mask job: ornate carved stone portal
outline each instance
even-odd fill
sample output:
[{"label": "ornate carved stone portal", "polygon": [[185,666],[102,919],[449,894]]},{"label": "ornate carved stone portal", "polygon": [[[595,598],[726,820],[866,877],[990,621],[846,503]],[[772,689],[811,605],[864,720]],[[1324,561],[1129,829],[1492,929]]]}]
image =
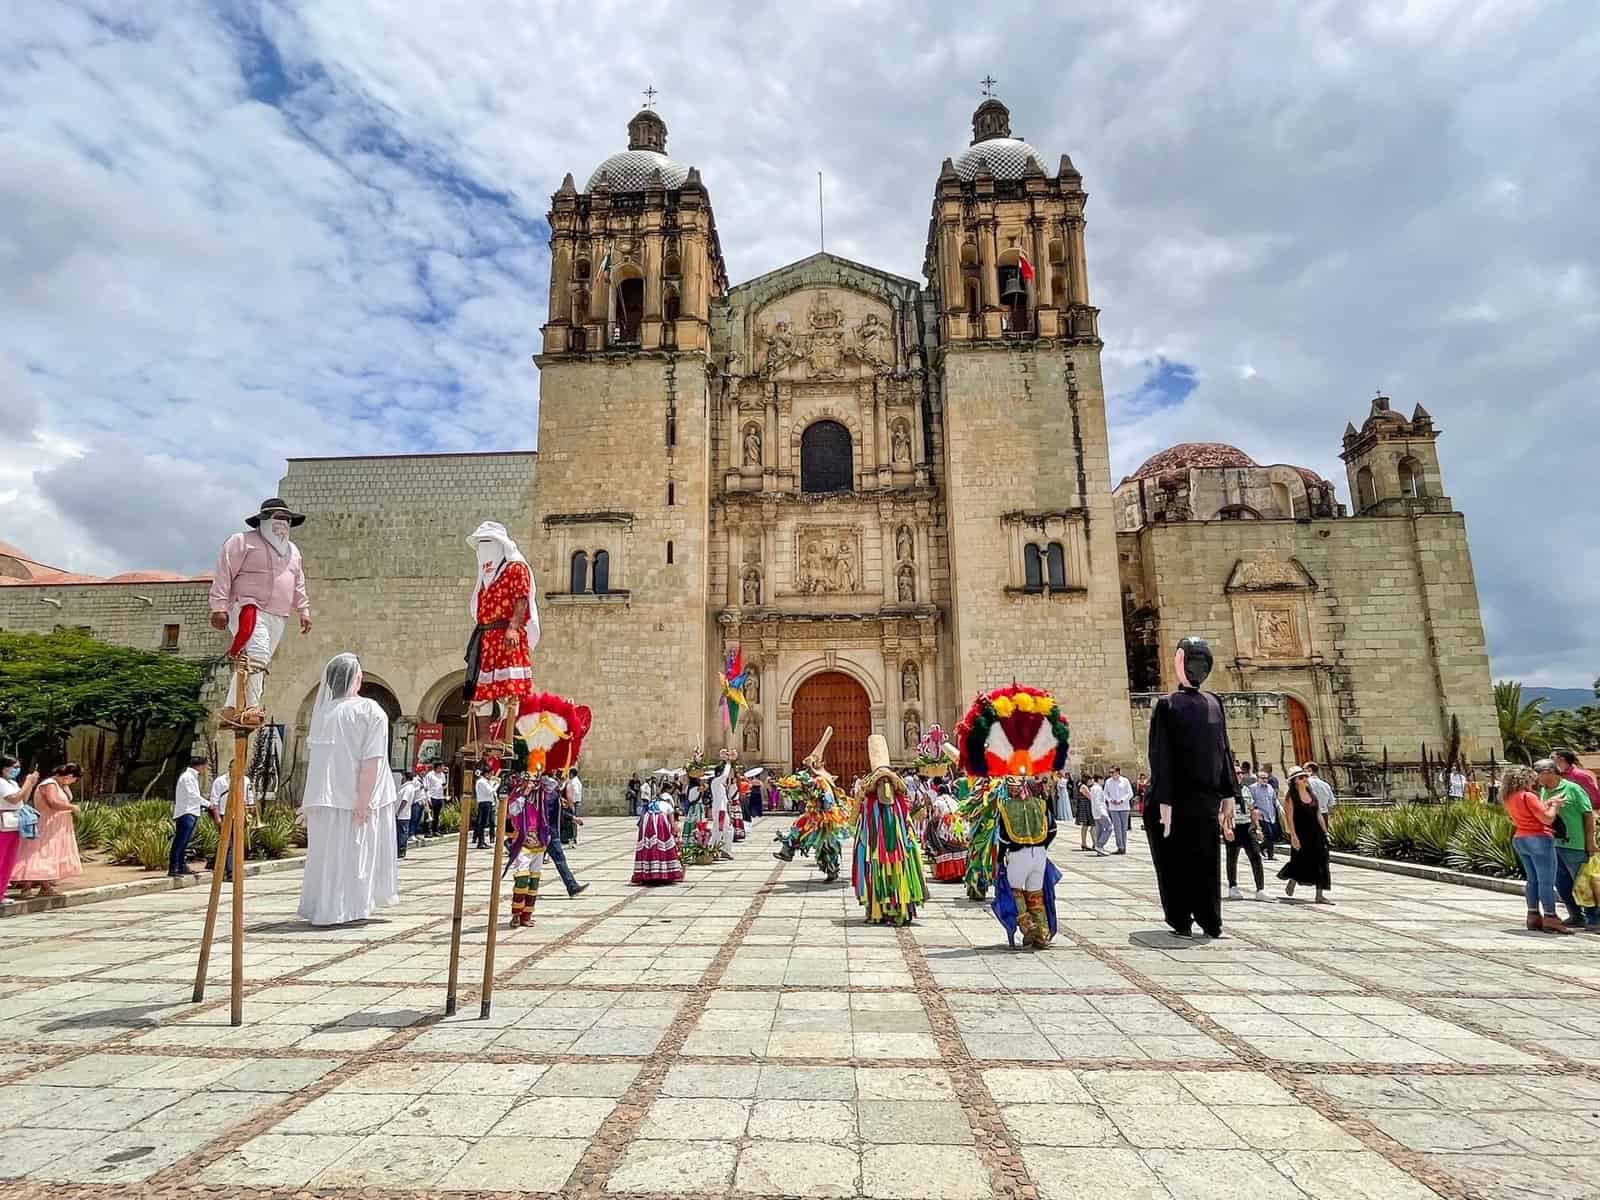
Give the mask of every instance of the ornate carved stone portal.
[{"label": "ornate carved stone portal", "polygon": [[852,594],[861,591],[861,570],[862,558],[860,529],[853,527],[805,527],[796,532],[796,589],[803,594]]}]

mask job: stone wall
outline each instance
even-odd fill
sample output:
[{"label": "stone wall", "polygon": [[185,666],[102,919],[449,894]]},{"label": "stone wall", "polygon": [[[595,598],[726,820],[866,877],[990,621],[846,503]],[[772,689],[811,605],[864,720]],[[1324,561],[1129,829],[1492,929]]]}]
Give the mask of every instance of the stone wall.
[{"label": "stone wall", "polygon": [[1314,750],[1319,756],[1380,758],[1386,745],[1396,757],[1416,758],[1424,741],[1435,754],[1446,748],[1452,714],[1460,720],[1465,755],[1476,760],[1500,751],[1489,669],[1473,571],[1460,513],[1310,521],[1229,521],[1159,525],[1121,536],[1124,596],[1130,611],[1153,610],[1162,689],[1173,687],[1170,656],[1177,639],[1190,634],[1211,640],[1217,661],[1212,681],[1218,691],[1280,692],[1298,699],[1309,711]]},{"label": "stone wall", "polygon": [[208,581],[139,582],[60,585],[13,585],[0,588],[0,630],[48,633],[59,627],[82,627],[100,641],[152,651],[164,649],[165,626],[178,625],[176,653],[185,658],[204,658],[225,653],[229,642],[228,635],[209,628]]},{"label": "stone wall", "polygon": [[[538,526],[529,557],[552,583],[543,604],[544,638],[535,662],[538,684],[591,706],[595,720],[583,757],[592,797],[616,811],[621,783],[632,773],[682,761],[711,728],[712,647],[708,603],[709,416],[704,355],[622,354],[542,360]],[[572,552],[601,549],[611,555],[611,595],[574,594],[569,587]]]},{"label": "stone wall", "polygon": [[[952,577],[956,694],[963,705],[979,691],[1017,681],[1050,689],[1072,718],[1075,752],[1089,759],[1129,756],[1132,751],[1124,641],[1115,566],[1117,561],[1104,404],[1096,347],[1066,349],[984,343],[946,348],[943,360],[946,500]],[[1066,591],[1029,593],[1023,588],[1022,545],[1049,534],[1067,541],[1069,565]]]},{"label": "stone wall", "polygon": [[[1286,764],[1294,761],[1293,744],[1287,709],[1287,697],[1280,693],[1259,692],[1255,693],[1216,692],[1223,705],[1228,725],[1230,744],[1237,760],[1271,764],[1281,780],[1286,777]],[[1148,770],[1148,744],[1150,719],[1155,703],[1162,695],[1154,693],[1135,693],[1130,697],[1136,766],[1123,762],[1125,774]],[[1091,769],[1104,768],[1115,764],[1108,762],[1085,764]]]},{"label": "stone wall", "polygon": [[[469,609],[476,562],[467,538],[482,520],[501,520],[527,554],[534,536],[531,518],[536,456],[532,451],[506,453],[290,459],[278,493],[309,519],[293,534],[304,559],[315,628],[307,637],[291,627],[275,657],[264,695],[273,717],[289,727],[284,761],[291,766],[300,756],[296,732],[306,727],[321,672],[329,657],[347,650],[359,655],[368,680],[390,690],[405,718],[430,720],[463,678],[462,654],[473,624]],[[397,740],[392,761],[401,766],[403,743]]]}]

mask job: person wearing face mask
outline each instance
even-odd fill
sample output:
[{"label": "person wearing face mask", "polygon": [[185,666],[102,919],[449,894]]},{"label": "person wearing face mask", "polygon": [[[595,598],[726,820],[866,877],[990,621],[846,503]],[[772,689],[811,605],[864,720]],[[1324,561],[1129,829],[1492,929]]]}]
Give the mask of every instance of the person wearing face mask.
[{"label": "person wearing face mask", "polygon": [[[21,784],[21,764],[15,757],[0,755],[0,904],[4,902],[22,845],[20,806],[32,789]],[[38,781],[35,775],[30,777],[30,784]]]},{"label": "person wearing face mask", "polygon": [[1176,935],[1190,936],[1196,923],[1209,937],[1221,937],[1219,838],[1234,839],[1233,800],[1236,788],[1236,771],[1222,705],[1214,695],[1199,690],[1214,665],[1211,649],[1205,639],[1189,637],[1179,642],[1174,661],[1178,690],[1158,701],[1152,713],[1149,735],[1151,790],[1145,818],[1165,921]]},{"label": "person wearing face mask", "polygon": [[480,722],[492,721],[497,704],[506,704],[505,720],[499,735],[485,739],[480,725],[477,740],[466,747],[471,753],[487,750],[510,752],[510,722],[515,719],[520,699],[534,694],[530,656],[540,637],[535,585],[529,564],[501,523],[485,520],[468,539],[477,560],[477,579],[469,610],[476,624],[465,653],[466,675],[462,696],[471,704]]},{"label": "person wearing face mask", "polygon": [[235,634],[227,655],[232,659],[246,658],[250,664],[244,699],[236,697],[237,677],[232,674],[221,715],[224,724],[255,729],[265,722],[265,714],[260,705],[263,676],[284,633],[291,614],[297,614],[302,634],[309,633],[313,625],[300,550],[289,539],[289,530],[304,523],[305,515],[293,512],[281,498],[270,498],[261,504],[258,512],[244,519],[250,531],[231,534],[221,549],[209,596],[212,627]]},{"label": "person wearing face mask", "polygon": [[342,652],[326,664],[308,733],[309,759],[302,803],[308,843],[298,915],[318,927],[368,919],[376,906],[398,903],[397,841],[395,831],[397,795],[392,772],[388,768],[389,729],[387,716],[377,702],[359,695],[363,672],[355,655]]}]

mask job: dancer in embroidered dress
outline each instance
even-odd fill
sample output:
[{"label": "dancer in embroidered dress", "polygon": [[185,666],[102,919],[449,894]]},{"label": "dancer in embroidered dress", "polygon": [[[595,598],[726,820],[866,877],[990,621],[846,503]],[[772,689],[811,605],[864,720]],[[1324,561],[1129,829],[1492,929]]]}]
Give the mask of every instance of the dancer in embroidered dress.
[{"label": "dancer in embroidered dress", "polygon": [[685,879],[685,870],[680,853],[681,828],[678,816],[669,798],[662,796],[644,803],[639,819],[634,866],[631,882],[638,885],[673,884]]},{"label": "dancer in embroidered dress", "polygon": [[375,701],[358,695],[363,675],[355,654],[345,653],[333,657],[325,668],[308,735],[309,761],[301,806],[309,840],[298,915],[315,926],[337,925],[368,918],[375,907],[398,903],[397,845],[394,828],[397,793],[388,763],[389,731],[387,715]]},{"label": "dancer in embroidered dress", "polygon": [[882,735],[874,734],[868,737],[869,774],[859,782],[855,797],[859,807],[855,828],[855,851],[852,880],[858,901],[865,907],[867,923],[905,925],[913,922],[918,905],[927,901],[921,848],[912,833],[908,793],[905,783],[891,767],[887,741]]},{"label": "dancer in embroidered dress", "polygon": [[[534,694],[530,656],[540,637],[535,584],[527,561],[499,522],[484,521],[468,539],[477,557],[478,571],[474,594],[469,609],[476,623],[465,653],[466,675],[463,694],[480,721],[492,721],[497,703],[503,703],[507,719],[515,715],[520,699]],[[510,750],[508,720],[486,739],[481,728],[475,741],[464,748],[471,754],[491,749],[503,753]]]},{"label": "dancer in embroidered dress", "polygon": [[940,882],[962,882],[968,866],[968,839],[966,827],[955,798],[944,789],[942,784],[958,754],[952,746],[947,757],[945,736],[941,726],[933,723],[920,739],[915,754],[918,776],[909,781],[910,787],[919,795],[923,812],[922,840],[926,858],[931,866],[934,880]]},{"label": "dancer in embroidered dress", "polygon": [[538,776],[520,770],[513,776],[509,788],[507,813],[512,827],[513,839],[506,870],[513,874],[513,893],[510,920],[511,927],[530,926],[537,899],[548,846],[553,835]]}]

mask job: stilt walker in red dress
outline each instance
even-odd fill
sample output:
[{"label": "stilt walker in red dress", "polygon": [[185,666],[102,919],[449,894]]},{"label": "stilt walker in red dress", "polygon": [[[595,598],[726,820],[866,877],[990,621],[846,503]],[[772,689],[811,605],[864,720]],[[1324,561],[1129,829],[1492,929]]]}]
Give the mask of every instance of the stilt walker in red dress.
[{"label": "stilt walker in red dress", "polygon": [[[501,523],[486,520],[468,539],[476,554],[478,566],[477,582],[470,608],[476,624],[467,646],[464,697],[471,705],[477,734],[469,738],[468,753],[495,750],[504,753],[510,750],[510,724],[515,718],[520,700],[534,694],[530,655],[540,636],[534,580],[529,565]],[[495,721],[496,706],[504,706],[502,719]],[[483,736],[483,725],[488,724],[488,737]]]}]

